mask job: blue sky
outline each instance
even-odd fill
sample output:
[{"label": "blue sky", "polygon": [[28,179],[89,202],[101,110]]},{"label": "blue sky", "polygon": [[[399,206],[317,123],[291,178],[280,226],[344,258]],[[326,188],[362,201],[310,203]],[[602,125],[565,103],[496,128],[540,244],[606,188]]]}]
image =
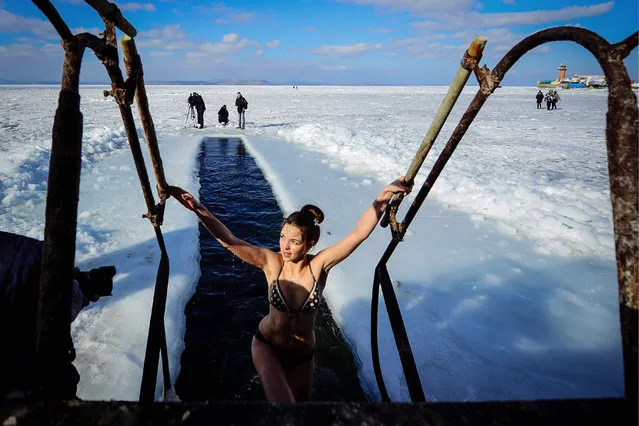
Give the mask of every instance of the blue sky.
[{"label": "blue sky", "polygon": [[[495,0],[483,2],[471,0],[301,0],[243,1],[149,0],[138,2],[115,2],[138,31],[136,42],[144,65],[146,81],[202,80],[207,81],[256,79],[285,84],[355,84],[448,85],[457,69],[462,55],[475,35],[487,36],[488,42],[482,63],[492,69],[508,50],[524,37],[545,28],[564,25],[580,26],[596,32],[611,42],[618,42],[638,30],[638,0],[609,1],[563,0]],[[63,52],[56,33],[37,7],[29,0],[0,0],[0,80],[27,82],[60,79]],[[565,63],[569,74],[603,74],[591,53],[574,43],[555,42],[543,45],[524,56],[506,75],[504,85],[534,85],[536,81],[556,77],[558,65]],[[84,32],[99,33],[103,25],[96,12],[82,0],[57,0],[52,2],[74,33]],[[104,66],[87,50],[82,68],[81,81],[108,81]],[[626,61],[630,77],[638,81],[637,48]]]}]

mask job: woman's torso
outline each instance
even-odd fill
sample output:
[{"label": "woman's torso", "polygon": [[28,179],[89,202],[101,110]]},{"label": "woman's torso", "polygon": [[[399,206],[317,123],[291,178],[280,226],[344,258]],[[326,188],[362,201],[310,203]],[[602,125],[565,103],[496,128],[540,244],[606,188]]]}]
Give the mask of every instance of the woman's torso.
[{"label": "woman's torso", "polygon": [[279,286],[275,291],[285,302],[277,304],[281,309],[284,303],[289,310],[279,310],[273,303],[269,303],[269,314],[263,318],[259,325],[260,332],[276,347],[287,351],[303,353],[307,352],[315,347],[314,325],[318,306],[310,306],[310,301],[319,302],[326,282],[326,275],[310,256],[295,283],[280,269],[274,277],[266,276],[269,281],[267,297],[271,298],[273,291],[273,286]]}]

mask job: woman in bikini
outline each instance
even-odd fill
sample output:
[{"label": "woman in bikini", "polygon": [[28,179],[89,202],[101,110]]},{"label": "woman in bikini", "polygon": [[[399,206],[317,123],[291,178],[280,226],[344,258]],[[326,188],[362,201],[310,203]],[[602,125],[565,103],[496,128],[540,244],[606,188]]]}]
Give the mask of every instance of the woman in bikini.
[{"label": "woman in bikini", "polygon": [[355,227],[347,236],[334,245],[325,248],[315,255],[310,255],[309,251],[317,244],[320,236],[320,224],[325,216],[317,206],[307,205],[284,220],[280,233],[279,252],[250,244],[233,235],[231,231],[189,193],[177,187],[170,187],[169,192],[188,209],[194,212],[203,224],[222,246],[244,261],[263,270],[268,286],[269,314],[262,319],[253,339],[251,349],[253,361],[269,402],[280,403],[290,403],[306,401],[310,398],[314,365],[315,340],[314,323],[329,271],[347,257],[371,234],[394,194],[408,194],[411,190],[402,176],[384,188],[360,218]]}]

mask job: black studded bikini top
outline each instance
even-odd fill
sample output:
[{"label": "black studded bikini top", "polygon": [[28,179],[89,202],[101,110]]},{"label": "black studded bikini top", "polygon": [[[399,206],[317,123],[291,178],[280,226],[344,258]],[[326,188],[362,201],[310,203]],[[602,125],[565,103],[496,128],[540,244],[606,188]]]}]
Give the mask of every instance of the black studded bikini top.
[{"label": "black studded bikini top", "polygon": [[301,312],[313,312],[318,309],[321,299],[321,292],[318,286],[317,280],[314,275],[309,262],[308,267],[314,282],[311,290],[306,300],[299,309],[291,309],[284,298],[280,288],[279,279],[283,269],[283,264],[277,279],[273,283],[269,297],[269,303],[279,311],[284,312],[288,312],[294,314]]}]

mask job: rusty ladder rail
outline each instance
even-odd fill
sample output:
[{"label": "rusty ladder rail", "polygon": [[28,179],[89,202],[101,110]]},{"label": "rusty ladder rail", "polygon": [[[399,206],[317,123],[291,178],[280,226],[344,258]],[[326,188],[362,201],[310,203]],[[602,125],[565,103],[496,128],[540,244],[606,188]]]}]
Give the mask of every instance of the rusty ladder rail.
[{"label": "rusty ladder rail", "polygon": [[397,223],[396,214],[401,199],[397,197],[389,206],[388,215],[393,237],[375,270],[371,309],[371,341],[375,374],[383,401],[390,401],[384,383],[379,360],[377,336],[378,299],[381,286],[411,398],[413,402],[425,400],[397,301],[386,265],[447,162],[484,103],[499,85],[505,74],[525,53],[542,44],[554,41],[573,41],[584,47],[594,55],[603,69],[609,86],[608,108],[606,131],[608,162],[617,265],[621,332],[623,350],[625,393],[626,400],[636,408],[637,402],[638,359],[637,354],[639,279],[639,193],[638,118],[637,99],[631,89],[631,82],[623,61],[639,43],[639,31],[619,43],[611,44],[595,32],[575,27],[556,27],[540,31],[522,40],[507,53],[491,72],[486,66],[481,68],[472,63],[480,88],[443,149],[401,223]]},{"label": "rusty ladder rail", "polygon": [[[143,78],[142,65],[133,40],[138,32],[122,15],[116,5],[106,0],[84,0],[98,12],[105,25],[105,30],[101,38],[88,33],[73,35],[53,5],[47,0],[32,0],[52,24],[60,36],[65,53],[58,106],[54,120],[46,208],[45,231],[41,279],[38,299],[37,336],[36,347],[41,390],[44,398],[75,397],[63,393],[54,373],[68,357],[67,343],[70,335],[70,304],[72,273],[74,263],[80,176],[83,117],[80,111],[79,76],[82,59],[85,50],[88,46],[102,62],[111,80],[111,90],[104,93],[114,97],[118,105],[136,167],[147,209],[143,216],[151,221],[161,253],[155,287],[140,395],[140,402],[154,402],[159,357],[162,356],[165,398],[171,387],[164,322],[169,272],[169,260],[161,230],[168,185],[165,178],[154,127],[149,110]],[[130,105],[136,94],[138,107],[157,182],[160,203],[155,203]],[[115,27],[126,33],[122,39],[127,76],[125,81],[119,66]]]}]

